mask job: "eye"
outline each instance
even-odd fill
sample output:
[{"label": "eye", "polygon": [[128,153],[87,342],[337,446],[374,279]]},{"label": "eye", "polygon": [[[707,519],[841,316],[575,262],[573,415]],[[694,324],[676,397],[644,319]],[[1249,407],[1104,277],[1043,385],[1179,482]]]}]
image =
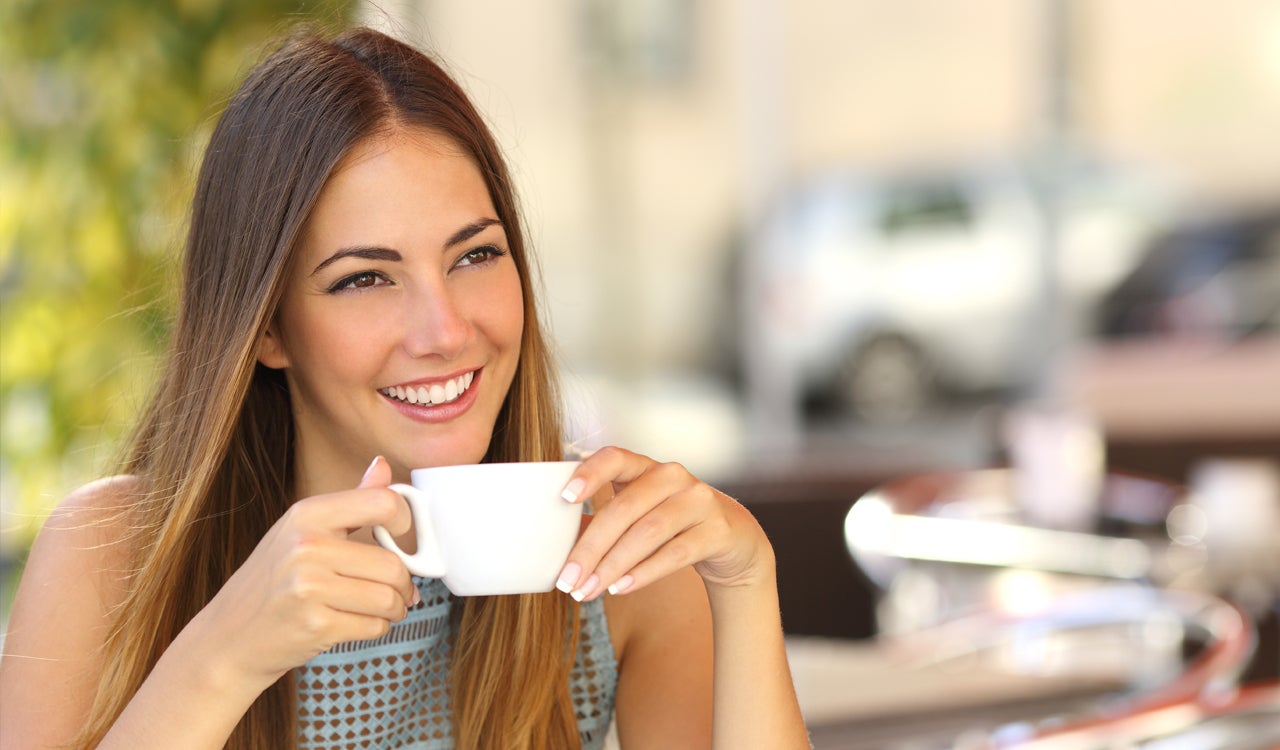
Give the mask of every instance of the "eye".
[{"label": "eye", "polygon": [[336,282],[328,289],[328,293],[336,293],[346,291],[355,291],[383,285],[390,282],[380,273],[372,271],[362,271],[344,277]]},{"label": "eye", "polygon": [[492,245],[485,245],[468,251],[456,262],[455,267],[474,266],[482,265],[489,262],[506,255],[507,252]]}]

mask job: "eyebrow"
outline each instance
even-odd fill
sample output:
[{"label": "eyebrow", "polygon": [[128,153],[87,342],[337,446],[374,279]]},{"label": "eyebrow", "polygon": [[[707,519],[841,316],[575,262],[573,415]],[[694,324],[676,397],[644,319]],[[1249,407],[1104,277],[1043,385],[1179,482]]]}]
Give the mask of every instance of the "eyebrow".
[{"label": "eyebrow", "polygon": [[[392,249],[374,246],[355,246],[340,249],[320,263],[311,273],[313,276],[336,261],[351,257],[372,260],[398,262],[403,260],[403,256],[397,251]],[[501,226],[501,222],[493,218],[483,218],[464,226],[449,237],[445,244],[445,248],[451,248],[470,239],[490,226]]]},{"label": "eyebrow", "polygon": [[372,260],[391,261],[400,261],[404,258],[398,251],[386,248],[376,247],[357,246],[353,247],[342,248],[323,261],[311,272],[312,277],[331,264],[339,260],[350,257]]},{"label": "eyebrow", "polygon": [[501,222],[493,218],[482,218],[463,227],[452,235],[445,243],[445,247],[449,248],[462,243],[470,239],[488,227],[496,225],[501,226]]}]

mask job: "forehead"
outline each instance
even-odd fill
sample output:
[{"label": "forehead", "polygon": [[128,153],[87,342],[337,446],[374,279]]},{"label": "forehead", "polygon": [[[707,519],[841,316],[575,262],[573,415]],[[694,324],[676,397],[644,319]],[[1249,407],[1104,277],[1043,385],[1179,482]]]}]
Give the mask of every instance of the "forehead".
[{"label": "forehead", "polygon": [[387,129],[379,131],[356,142],[339,162],[329,177],[330,182],[341,177],[343,174],[384,156],[398,154],[402,157],[415,157],[433,160],[438,159],[463,159],[475,166],[474,157],[454,139],[435,129],[410,126],[393,126]]},{"label": "forehead", "polygon": [[308,245],[376,241],[395,243],[406,241],[410,233],[427,242],[435,235],[453,233],[459,224],[473,223],[477,218],[497,218],[485,180],[472,155],[447,136],[428,129],[400,128],[359,141],[337,165],[322,189],[303,230],[304,253]]}]

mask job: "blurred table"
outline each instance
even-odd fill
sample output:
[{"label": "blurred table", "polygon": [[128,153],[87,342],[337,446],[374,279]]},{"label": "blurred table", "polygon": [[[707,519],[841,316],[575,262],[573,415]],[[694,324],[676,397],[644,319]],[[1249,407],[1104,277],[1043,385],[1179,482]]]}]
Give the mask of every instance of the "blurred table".
[{"label": "blurred table", "polygon": [[1079,713],[1124,684],[1124,675],[1100,673],[1068,679],[1019,675],[977,664],[919,665],[876,642],[791,636],[787,647],[800,703],[815,747],[819,750],[897,750],[952,747],[956,738],[967,733],[987,733],[1003,725],[1047,716]]}]

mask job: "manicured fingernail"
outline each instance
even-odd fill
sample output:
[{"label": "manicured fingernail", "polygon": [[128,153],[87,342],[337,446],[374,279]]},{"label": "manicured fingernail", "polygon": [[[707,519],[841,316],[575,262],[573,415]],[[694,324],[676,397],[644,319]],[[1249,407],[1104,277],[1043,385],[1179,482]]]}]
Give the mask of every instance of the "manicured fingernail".
[{"label": "manicured fingernail", "polygon": [[634,582],[633,576],[629,575],[625,575],[613,584],[608,587],[608,592],[612,595],[617,595],[629,589]]},{"label": "manicured fingernail", "polygon": [[580,566],[575,562],[568,562],[564,568],[556,584],[556,588],[565,593],[571,593],[574,585],[577,581],[581,572]]},{"label": "manicured fingernail", "polygon": [[360,483],[362,486],[369,477],[380,460],[383,460],[381,455],[375,457],[362,476]]},{"label": "manicured fingernail", "polygon": [[598,576],[592,574],[580,588],[572,592],[571,595],[575,600],[580,602],[593,593],[598,586],[599,582]]},{"label": "manicured fingernail", "polygon": [[561,497],[566,501],[570,503],[576,503],[585,487],[586,482],[583,478],[578,477],[571,480],[561,493]]}]

